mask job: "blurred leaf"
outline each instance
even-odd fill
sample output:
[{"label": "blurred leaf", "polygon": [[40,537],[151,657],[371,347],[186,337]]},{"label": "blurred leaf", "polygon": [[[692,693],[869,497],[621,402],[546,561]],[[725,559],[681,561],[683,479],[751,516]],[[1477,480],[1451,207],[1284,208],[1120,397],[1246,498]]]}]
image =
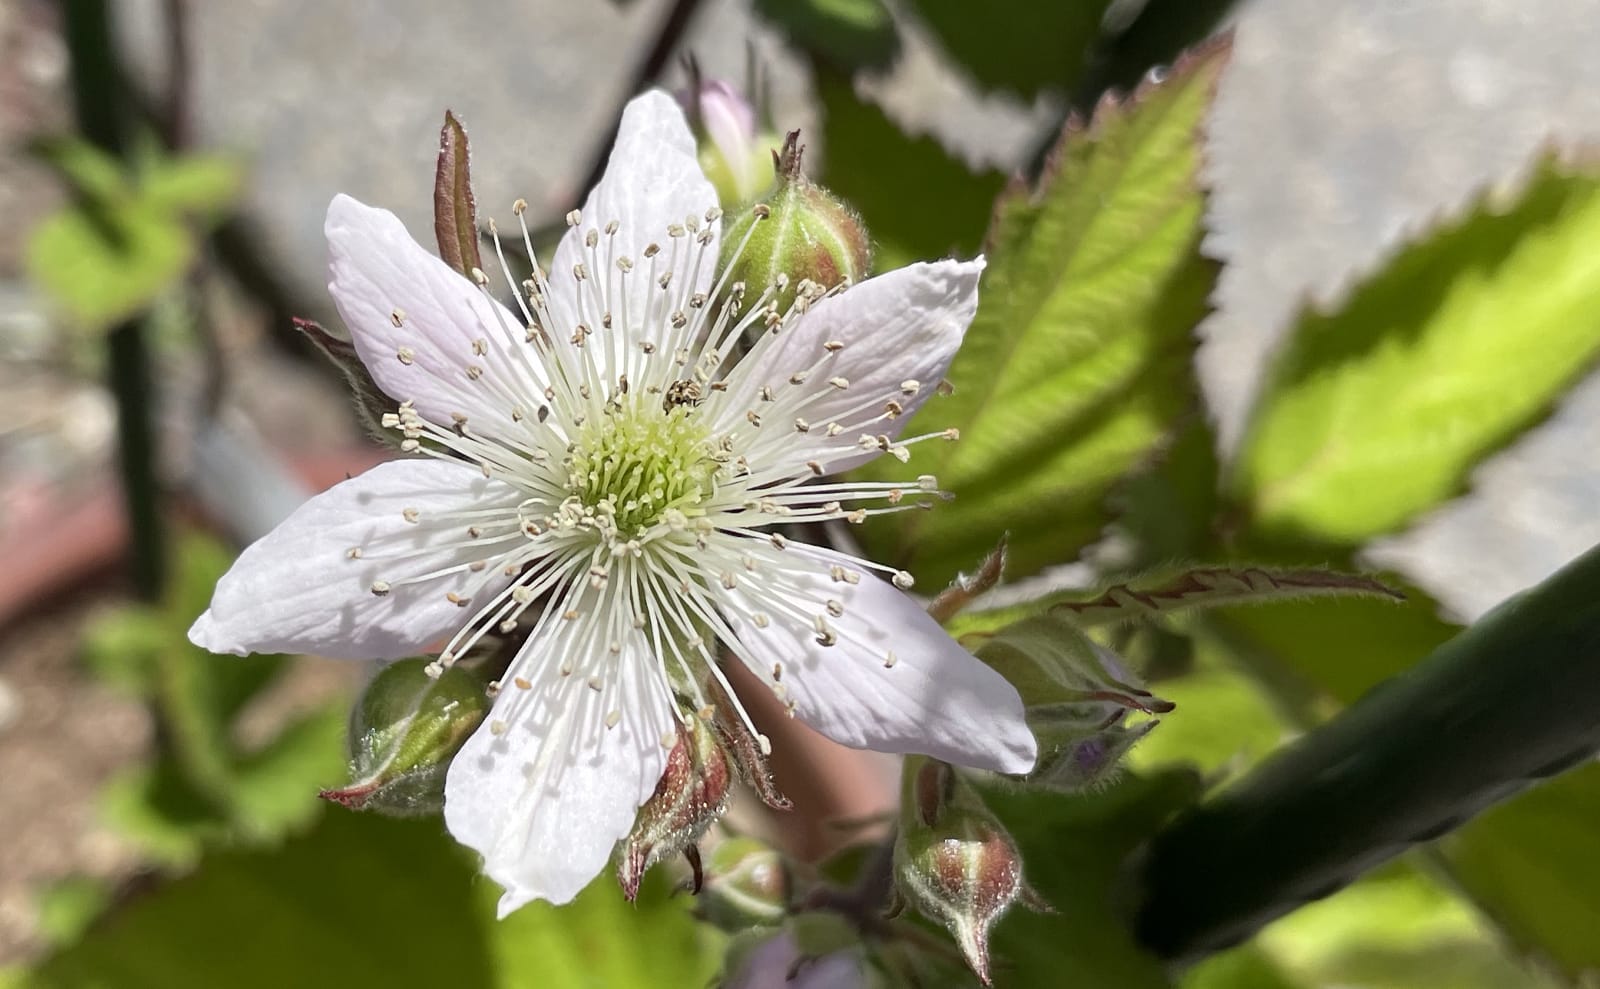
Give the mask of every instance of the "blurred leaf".
[{"label": "blurred leaf", "polygon": [[165,213],[129,201],[94,212],[84,206],[66,208],[45,219],[29,236],[25,258],[30,277],[73,319],[93,329],[105,328],[141,310],[187,269],[196,254],[194,240],[182,223]]},{"label": "blurred leaf", "polygon": [[1267,927],[1247,946],[1230,950],[1199,963],[1180,983],[1181,989],[1313,989],[1324,986],[1359,986],[1363,989],[1416,989],[1427,985],[1458,989],[1553,989],[1555,983],[1509,959],[1482,920],[1435,882],[1406,865],[1393,864],[1328,897],[1308,905]]},{"label": "blurred leaf", "polygon": [[1548,161],[1539,166],[1513,207],[1501,210],[1493,198],[1402,252],[1333,314],[1306,313],[1279,361],[1251,421],[1234,485],[1260,530],[1269,535],[1353,544],[1400,527],[1420,513],[1463,491],[1472,466],[1534,424],[1600,354],[1600,188],[1596,175]]},{"label": "blurred leaf", "polygon": [[319,806],[315,796],[321,788],[341,782],[345,777],[347,702],[341,698],[287,725],[261,749],[243,756],[234,767],[235,825],[247,833],[267,840],[309,823]]},{"label": "blurred leaf", "polygon": [[43,220],[29,235],[25,260],[30,275],[73,319],[92,329],[103,329],[144,309],[191,265],[198,250],[198,234],[205,226],[220,219],[242,188],[242,172],[236,161],[216,155],[173,157],[151,153],[143,155],[136,176],[130,177],[117,160],[83,141],[53,140],[36,144],[35,153],[54,167],[68,185],[75,201]]},{"label": "blurred leaf", "polygon": [[317,789],[343,778],[345,709],[342,700],[308,714],[258,749],[242,748],[235,733],[237,717],[286,670],[286,657],[267,655],[245,657],[215,656],[188,642],[187,629],[208,604],[216,583],[232,560],[216,541],[190,534],[179,539],[173,558],[178,564],[159,607],[129,606],[102,616],[88,629],[84,659],[99,675],[150,702],[158,719],[157,750],[152,766],[134,768],[109,783],[101,794],[102,816],[160,863],[181,866],[192,864],[206,844],[275,838],[308,820],[315,809]]},{"label": "blurred leaf", "polygon": [[1100,35],[1102,18],[1111,0],[1075,0],[1071,2],[1041,3],[1036,0],[994,0],[978,5],[965,0],[914,0],[913,6],[954,61],[983,87],[1009,91],[1030,99],[1046,88],[1070,94],[1077,86],[1090,53]]},{"label": "blurred leaf", "polygon": [[891,515],[864,533],[875,556],[914,571],[926,583],[938,585],[984,554],[1007,529],[1028,535],[1011,543],[1010,570],[1018,577],[1070,559],[1098,536],[1107,520],[1106,496],[1117,482],[1154,455],[1193,406],[1192,329],[1202,315],[1216,269],[1198,254],[1202,196],[1196,181],[1198,129],[1227,56],[1226,45],[1216,45],[1187,57],[1162,84],[1143,87],[1126,102],[1103,104],[1090,125],[1070,124],[1038,192],[1010,191],[997,204],[979,312],[949,373],[956,393],[930,401],[906,432],[958,427],[962,440],[916,445],[909,468],[894,464],[896,476],[932,473],[957,499],[932,511]]},{"label": "blurred leaf", "polygon": [[1132,750],[1127,765],[1136,770],[1191,765],[1210,776],[1226,769],[1234,773],[1255,764],[1285,741],[1291,730],[1249,679],[1219,664],[1214,649],[1201,648],[1200,667],[1187,675],[1163,681],[1157,686],[1161,696],[1176,705],[1176,711],[1162,718],[1161,724]]},{"label": "blurred leaf", "polygon": [[1444,841],[1443,848],[1454,878],[1502,927],[1521,950],[1551,962],[1570,977],[1600,970],[1600,940],[1595,937],[1600,910],[1600,861],[1594,854],[1596,835],[1600,828],[1600,766],[1590,764],[1539,786],[1509,802],[1494,808]]},{"label": "blurred leaf", "polygon": [[209,222],[217,220],[234,204],[243,187],[243,169],[236,160],[222,155],[192,153],[181,157],[162,157],[152,160],[141,176],[140,194],[147,205],[154,209],[180,214]]},{"label": "blurred leaf", "polygon": [[787,36],[792,43],[841,69],[887,69],[899,54],[900,42],[894,23],[882,0],[756,0],[755,7],[758,13]]},{"label": "blurred leaf", "polygon": [[1125,859],[1168,818],[1194,801],[1200,791],[1197,777],[1180,769],[1146,777],[1129,777],[1099,793],[1068,797],[1037,791],[990,791],[984,797],[1009,829],[1022,852],[1026,880],[1056,912],[1051,914],[1034,913],[1019,907],[1008,913],[995,930],[991,944],[995,967],[995,984],[999,989],[1045,985],[1155,989],[1168,986],[1160,962],[1138,949],[1112,902],[1112,892]]},{"label": "blurred leaf", "polygon": [[704,985],[717,968],[717,944],[689,918],[687,900],[668,896],[665,882],[647,883],[637,906],[628,904],[610,881],[596,882],[570,907],[528,907],[500,924],[493,920],[494,889],[476,877],[467,853],[449,840],[437,821],[403,821],[332,811],[309,834],[289,840],[279,851],[229,852],[210,856],[196,873],[134,900],[75,944],[46,960],[24,984],[33,989],[280,989],[285,986],[482,987],[636,987]]},{"label": "blurred leaf", "polygon": [[1004,179],[995,171],[974,172],[931,137],[907,135],[877,107],[858,99],[847,77],[821,71],[816,83],[823,114],[823,155],[818,173],[829,189],[862,213],[876,250],[874,268],[879,271],[892,270],[918,260],[976,254]]},{"label": "blurred leaf", "polygon": [[36,896],[37,928],[41,936],[51,945],[62,946],[77,940],[106,909],[112,901],[112,891],[106,882],[100,879],[79,876],[64,879],[45,888]]}]

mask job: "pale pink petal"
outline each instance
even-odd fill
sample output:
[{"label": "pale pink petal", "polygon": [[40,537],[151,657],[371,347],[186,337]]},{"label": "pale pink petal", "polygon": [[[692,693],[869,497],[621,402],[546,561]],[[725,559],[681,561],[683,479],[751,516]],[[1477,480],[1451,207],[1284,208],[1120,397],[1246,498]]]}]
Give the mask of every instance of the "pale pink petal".
[{"label": "pale pink petal", "polygon": [[[309,500],[270,533],[247,548],[218,583],[209,609],[191,627],[188,638],[197,645],[217,653],[311,653],[340,658],[387,659],[416,654],[459,628],[473,612],[445,598],[449,592],[483,602],[509,580],[493,565],[475,573],[468,566],[483,557],[485,548],[466,537],[466,524],[440,519],[441,513],[504,507],[512,520],[523,495],[508,484],[485,479],[472,466],[433,460],[401,460],[380,465]],[[405,579],[450,568],[456,572],[412,584]],[[392,587],[383,597],[373,593],[374,581],[387,581]],[[407,521],[406,509],[416,509],[416,522]]]},{"label": "pale pink petal", "polygon": [[[958,764],[1017,775],[1032,769],[1037,745],[1025,722],[1022,702],[1013,685],[958,645],[915,601],[884,581],[863,574],[857,585],[829,578],[826,551],[792,544],[784,551],[764,549],[752,541],[748,553],[759,561],[758,576],[722,593],[721,606],[750,669],[794,705],[794,714],[821,733],[847,746],[901,754],[920,753]],[[820,644],[816,617],[836,640],[832,645]],[[801,611],[799,616],[785,613],[774,597]],[[759,627],[753,615],[764,613],[768,627]],[[773,665],[782,665],[781,678],[774,683]]]},{"label": "pale pink petal", "polygon": [[[871,278],[835,296],[826,297],[774,336],[768,335],[731,377],[736,381],[717,408],[728,427],[735,427],[748,409],[761,409],[758,396],[763,385],[782,394],[792,373],[811,367],[826,355],[825,343],[842,343],[844,348],[822,363],[806,384],[822,396],[807,406],[804,416],[816,427],[837,420],[845,431],[830,443],[820,428],[786,443],[783,454],[798,466],[817,459],[829,473],[846,470],[879,455],[851,447],[861,433],[898,437],[914,412],[931,396],[944,377],[978,308],[978,282],[986,262],[978,260],[918,263]],[[890,419],[884,413],[892,400],[904,411]],[[845,379],[848,388],[830,388],[825,382],[834,377]],[[917,382],[915,390],[901,388],[908,382]]]},{"label": "pale pink petal", "polygon": [[[718,205],[717,193],[700,168],[694,139],[677,101],[661,90],[652,90],[633,99],[625,108],[605,173],[583,204],[580,223],[564,233],[549,272],[552,318],[587,325],[593,333],[586,347],[606,379],[607,333],[619,336],[613,345],[637,346],[641,327],[659,327],[674,309],[686,308],[686,302],[665,307],[664,299],[687,300],[691,294],[710,290],[718,258],[717,237],[721,224],[705,222],[706,211]],[[699,245],[692,236],[669,237],[668,226],[684,224],[690,217],[713,232],[708,246]],[[572,336],[573,326],[552,327],[552,338],[561,346]],[[625,276],[615,267],[621,257],[633,262],[633,271]],[[653,261],[644,257],[650,244],[659,245],[660,253]],[[573,270],[583,264],[589,277],[579,283]],[[670,290],[661,289],[659,278],[671,272]],[[603,329],[603,316],[612,316],[612,329]],[[593,250],[585,244],[592,233],[597,242]],[[615,234],[605,231],[615,221]],[[698,266],[689,259],[700,256]]]},{"label": "pale pink petal", "polygon": [[330,252],[330,291],[360,356],[378,386],[397,402],[412,400],[420,414],[438,425],[452,427],[456,413],[468,417],[471,429],[484,436],[520,436],[528,427],[513,421],[513,410],[520,406],[523,417],[531,416],[539,406],[547,378],[519,320],[472,282],[419,245],[391,212],[367,206],[341,193],[329,205],[325,226]]},{"label": "pale pink petal", "polygon": [[[558,904],[570,901],[605,867],[617,842],[631,831],[637,808],[651,795],[663,771],[668,750],[662,743],[676,725],[655,662],[642,636],[629,632],[620,655],[611,655],[604,638],[585,635],[583,623],[561,621],[551,626],[553,631],[530,640],[506,677],[490,716],[451,763],[446,784],[444,818],[451,835],[483,856],[485,873],[505,890],[499,905],[500,917],[537,898]],[[559,672],[563,661],[572,664],[569,676]]]}]

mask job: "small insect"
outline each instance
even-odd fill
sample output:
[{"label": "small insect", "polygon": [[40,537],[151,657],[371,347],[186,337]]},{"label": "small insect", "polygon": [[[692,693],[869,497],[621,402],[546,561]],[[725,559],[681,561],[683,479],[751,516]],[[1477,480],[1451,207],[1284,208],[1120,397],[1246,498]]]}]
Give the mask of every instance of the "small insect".
[{"label": "small insect", "polygon": [[685,379],[673,381],[666,389],[663,398],[663,409],[669,412],[676,406],[694,407],[699,405],[703,398],[703,388],[699,382]]}]

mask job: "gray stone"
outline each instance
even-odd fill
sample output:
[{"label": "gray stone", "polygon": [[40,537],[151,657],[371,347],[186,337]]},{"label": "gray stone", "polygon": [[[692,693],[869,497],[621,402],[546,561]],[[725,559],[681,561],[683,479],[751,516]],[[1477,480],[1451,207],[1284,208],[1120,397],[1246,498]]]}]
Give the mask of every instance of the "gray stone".
[{"label": "gray stone", "polygon": [[[300,298],[314,304],[325,299],[323,213],[337,191],[394,210],[418,239],[431,246],[431,189],[438,134],[444,108],[452,108],[467,125],[474,149],[474,175],[481,215],[509,218],[510,205],[518,196],[529,200],[534,218],[554,219],[577,202],[597,146],[613,125],[635,65],[644,55],[669,4],[666,0],[638,0],[629,4],[543,0],[512,5],[483,0],[446,4],[415,0],[211,0],[193,3],[194,119],[200,144],[238,150],[252,163],[245,209],[263,236],[262,248]],[[714,72],[742,77],[747,39],[770,57],[777,43],[753,25],[747,0],[712,0],[702,6],[686,44]],[[158,0],[123,0],[116,10],[126,55],[144,89],[161,92],[164,49]],[[778,62],[773,88],[781,110],[792,109],[803,92],[791,63]]]},{"label": "gray stone", "polygon": [[[1403,242],[1473,200],[1485,188],[1516,182],[1548,141],[1575,146],[1600,139],[1600,0],[1545,4],[1508,0],[1357,0],[1337,5],[1308,0],[1255,0],[1239,18],[1233,62],[1222,82],[1209,130],[1207,175],[1213,187],[1206,250],[1227,263],[1214,299],[1217,312],[1203,324],[1198,369],[1226,451],[1236,446],[1264,368],[1303,304],[1334,306],[1353,283],[1382,265]],[[1474,492],[1372,550],[1370,560],[1408,573],[1462,618],[1473,619],[1498,600],[1539,580],[1600,539],[1600,466],[1586,453],[1600,447],[1600,379],[1590,379],[1570,397],[1560,414],[1474,474]]]}]

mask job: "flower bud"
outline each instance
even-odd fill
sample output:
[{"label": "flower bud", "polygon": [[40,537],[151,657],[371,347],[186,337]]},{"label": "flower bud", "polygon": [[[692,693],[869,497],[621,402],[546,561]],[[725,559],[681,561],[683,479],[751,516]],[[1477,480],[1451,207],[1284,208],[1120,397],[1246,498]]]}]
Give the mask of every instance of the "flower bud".
[{"label": "flower bud", "polygon": [[370,681],[353,710],[349,729],[350,773],[353,782],[343,788],[323,791],[320,796],[356,810],[373,810],[396,817],[437,813],[442,807],[445,775],[451,759],[484,719],[490,705],[483,684],[461,667],[447,667],[436,677],[428,673],[433,661],[414,657],[388,664]]},{"label": "flower bud", "polygon": [[802,283],[815,284],[818,292],[864,279],[870,264],[870,242],[859,215],[824,189],[810,182],[801,172],[802,147],[798,143],[798,130],[789,133],[781,152],[773,152],[777,173],[776,181],[761,204],[731,220],[722,238],[723,266],[729,270],[731,283],[744,282],[747,299],[756,299],[770,287],[778,313],[785,313],[795,301]]},{"label": "flower bud", "polygon": [[896,885],[903,898],[924,915],[943,924],[955,938],[970,967],[987,986],[989,982],[988,932],[994,923],[1019,899],[1032,906],[1037,900],[1023,883],[1022,862],[1017,847],[996,819],[974,798],[958,798],[940,810],[933,825],[923,824],[926,808],[903,814],[894,852]]},{"label": "flower bud", "polygon": [[1158,723],[1155,719],[1128,725],[1127,718],[1130,713],[1157,714],[1173,711],[1175,705],[1152,694],[1113,651],[1089,638],[1065,616],[1048,614],[1018,622],[993,636],[977,648],[977,655],[1016,685],[1027,707],[1028,723],[1039,743],[1039,758],[1027,781],[1070,791],[1080,790],[1109,782],[1115,777],[1119,760]]},{"label": "flower bud", "polygon": [[1069,792],[1076,792],[1109,784],[1117,779],[1120,762],[1132,747],[1160,723],[1153,719],[1126,725],[1126,709],[1118,707],[1108,713],[1104,704],[1085,704],[1030,709],[1027,713],[1028,723],[1038,740],[1040,756],[1034,769],[1027,777],[1028,782]]},{"label": "flower bud", "polygon": [[721,203],[726,206],[748,203],[773,181],[772,160],[768,149],[778,143],[777,135],[759,123],[756,110],[737,88],[724,80],[703,78],[692,71],[690,89],[677,95],[697,139],[699,163],[716,190]]},{"label": "flower bud", "polygon": [[687,854],[695,870],[694,890],[699,891],[702,879],[696,843],[725,811],[735,770],[713,727],[694,716],[687,726],[679,724],[677,743],[667,757],[666,768],[652,795],[640,809],[632,833],[624,840],[617,878],[628,900],[635,899],[644,874],[651,865],[680,852]]},{"label": "flower bud", "polygon": [[704,864],[705,880],[696,904],[702,918],[723,930],[732,933],[755,927],[772,927],[781,923],[789,911],[791,887],[790,877],[782,856],[776,851],[757,840],[745,837],[735,837],[722,841],[710,852]]}]

